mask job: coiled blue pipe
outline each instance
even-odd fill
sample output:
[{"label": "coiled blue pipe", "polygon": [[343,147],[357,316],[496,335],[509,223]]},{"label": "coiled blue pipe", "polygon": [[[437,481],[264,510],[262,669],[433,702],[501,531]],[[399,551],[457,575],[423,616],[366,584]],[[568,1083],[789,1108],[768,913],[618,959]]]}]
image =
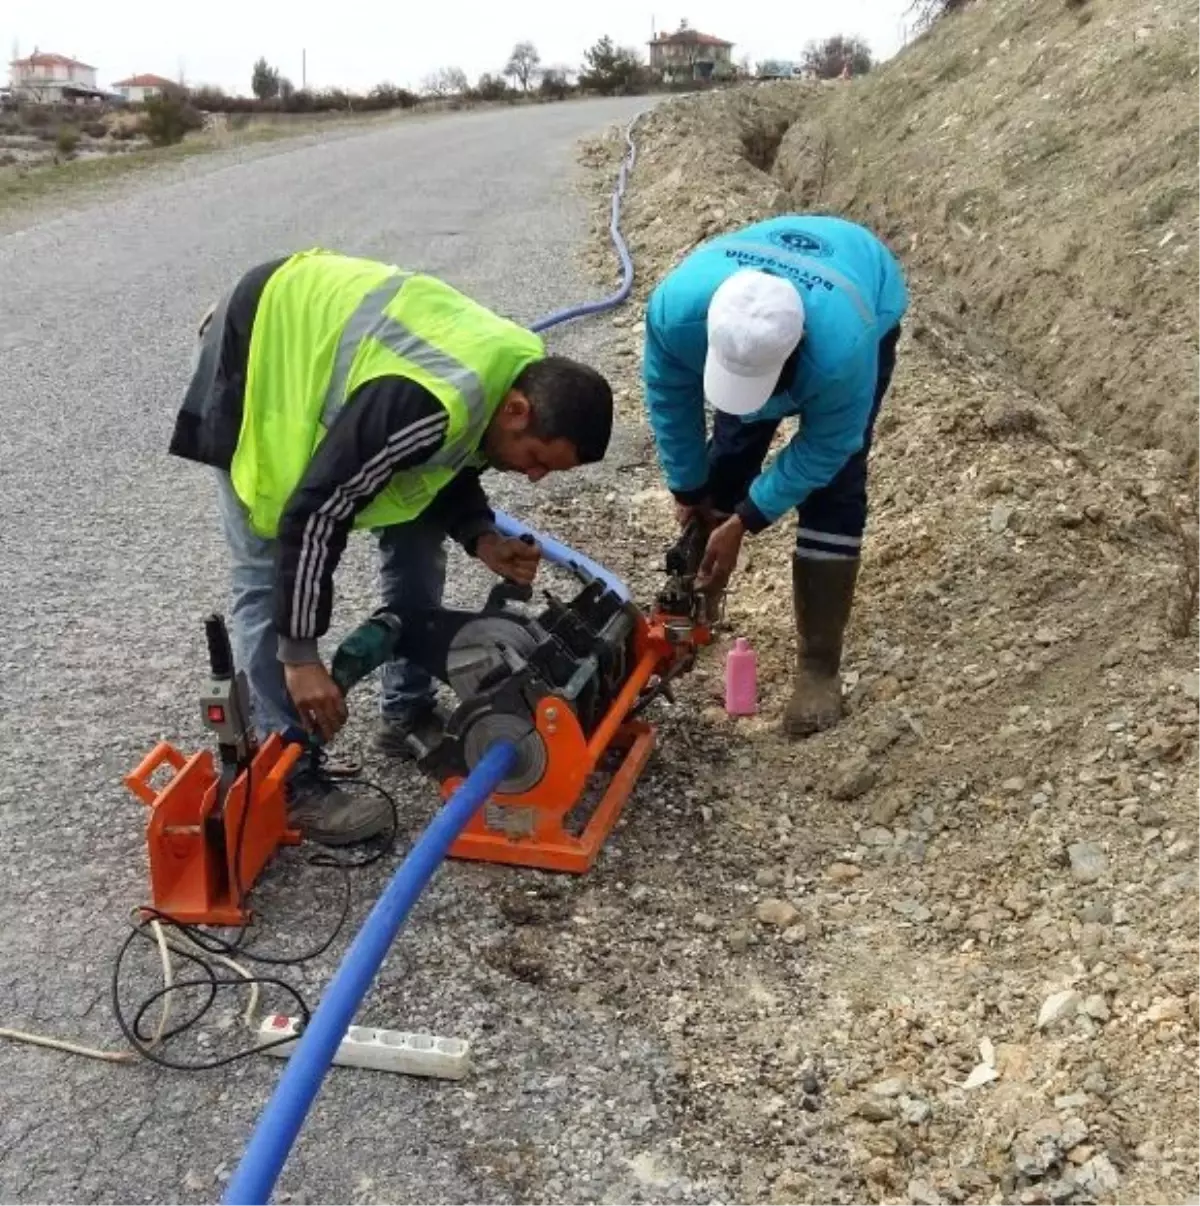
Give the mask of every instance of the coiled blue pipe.
[{"label": "coiled blue pipe", "polygon": [[617,183],[612,194],[609,233],[622,265],[622,283],[616,292],[605,298],[556,311],[534,322],[530,328],[535,332],[540,332],[574,319],[612,309],[626,300],[632,288],[634,277],[634,265],[620,229],[621,203],[623,199],[628,175],[636,163],[636,147],[632,136],[634,127],[643,115],[639,114],[630,122],[625,134],[627,149],[620,166]]},{"label": "coiled blue pipe", "polygon": [[[506,741],[492,746],[414,845],[357,934],[289,1058],[222,1199],[226,1206],[261,1206],[267,1202],[337,1050],[365,994],[414,903],[459,833],[515,765],[516,748]],[[612,200],[610,234],[622,265],[622,286],[607,298],[557,311],[535,322],[531,329],[539,332],[573,319],[613,309],[627,298],[633,285],[633,263],[619,228],[621,201],[637,152],[631,135],[640,115],[626,129],[627,152],[622,162]],[[500,511],[495,524],[507,536],[532,535],[548,561],[566,567],[578,567],[599,578],[626,602],[631,597],[628,588],[606,568]]]},{"label": "coiled blue pipe", "polygon": [[511,742],[499,742],[491,747],[416,842],[372,910],[346,954],[286,1064],[222,1200],[228,1204],[261,1204],[266,1203],[327,1071],[361,1001],[411,909],[456,837],[517,763],[517,749]]}]

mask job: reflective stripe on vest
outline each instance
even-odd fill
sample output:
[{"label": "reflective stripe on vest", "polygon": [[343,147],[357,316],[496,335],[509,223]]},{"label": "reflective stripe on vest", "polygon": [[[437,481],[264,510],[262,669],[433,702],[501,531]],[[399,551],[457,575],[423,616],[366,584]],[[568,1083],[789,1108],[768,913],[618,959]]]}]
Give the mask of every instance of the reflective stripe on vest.
[{"label": "reflective stripe on vest", "polygon": [[331,377],[326,390],[321,417],[322,424],[328,430],[345,401],[346,388],[355,357],[363,340],[373,339],[395,354],[406,359],[445,381],[459,392],[466,405],[468,414],[463,440],[449,441],[428,463],[461,467],[471,456],[470,437],[488,419],[484,386],[476,372],[445,352],[431,345],[386,311],[412,273],[396,272],[366,294],[345,325],[340,336]]},{"label": "reflective stripe on vest", "polygon": [[230,471],[235,491],[246,506],[253,531],[266,538],[276,537],[281,516],[313,456],[348,399],[368,383],[386,378],[411,380],[439,401],[449,419],[441,447],[416,467],[386,475],[379,464],[361,467],[355,494],[368,487],[373,497],[352,516],[354,528],[381,528],[414,520],[461,469],[485,466],[481,445],[490,418],[522,370],[546,354],[540,337],[491,312],[435,278],[389,265],[315,250],[294,255],[268,282],[256,313],[248,365],[242,428]]}]

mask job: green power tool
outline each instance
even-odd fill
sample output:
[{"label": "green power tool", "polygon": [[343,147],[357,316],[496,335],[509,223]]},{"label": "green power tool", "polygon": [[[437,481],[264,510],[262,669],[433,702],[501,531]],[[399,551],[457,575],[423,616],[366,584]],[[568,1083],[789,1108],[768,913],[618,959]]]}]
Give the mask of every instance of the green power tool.
[{"label": "green power tool", "polygon": [[[410,612],[404,617],[386,608],[380,608],[366,621],[351,632],[339,645],[332,660],[330,674],[344,695],[360,681],[387,663],[405,655],[411,657],[423,650],[422,632],[431,616],[457,617],[460,624],[473,618],[472,613],[457,613],[441,609],[429,609]],[[532,587],[504,580],[492,588],[481,614],[501,612],[509,602],[529,602],[532,597]],[[524,533],[520,538],[524,543],[534,544],[533,537]]]},{"label": "green power tool", "polygon": [[345,637],[338,647],[332,660],[330,674],[344,696],[360,681],[390,661],[396,660],[404,628],[399,617],[385,609],[381,609]]}]

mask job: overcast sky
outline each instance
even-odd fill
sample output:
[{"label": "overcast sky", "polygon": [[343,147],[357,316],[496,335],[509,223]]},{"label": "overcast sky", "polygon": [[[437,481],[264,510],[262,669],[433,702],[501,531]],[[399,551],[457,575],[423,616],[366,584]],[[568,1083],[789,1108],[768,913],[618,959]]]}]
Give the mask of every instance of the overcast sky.
[{"label": "overcast sky", "polygon": [[307,49],[308,85],[363,90],[383,80],[413,88],[440,66],[461,66],[471,78],[502,66],[515,40],[532,39],[546,64],[578,65],[584,49],[606,33],[619,43],[645,48],[653,21],[660,32],[674,30],[685,16],[692,27],[735,42],[734,58],[798,58],[806,41],[839,32],[864,36],[878,58],[892,55],[902,43],[904,15],[910,0],[744,0],[734,3],[643,0],[435,0],[425,3],[365,0],[125,0],[110,6],[90,0],[0,0],[0,49],[8,60],[15,46],[23,58],[35,49],[66,54],[96,66],[101,86],[143,71],[178,79],[181,71],[189,84],[209,83],[248,94],[252,63],[261,54],[299,85],[303,50]]}]

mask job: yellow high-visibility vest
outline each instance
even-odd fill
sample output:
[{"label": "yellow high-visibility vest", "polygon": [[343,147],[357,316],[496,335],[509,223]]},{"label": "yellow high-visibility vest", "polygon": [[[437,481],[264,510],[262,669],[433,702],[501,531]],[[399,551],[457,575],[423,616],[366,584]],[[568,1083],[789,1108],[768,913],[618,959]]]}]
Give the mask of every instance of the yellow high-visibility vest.
[{"label": "yellow high-visibility vest", "polygon": [[421,469],[396,472],[354,520],[355,528],[377,528],[412,521],[460,469],[484,464],[479,449],[488,423],[524,367],[546,355],[540,337],[483,307],[434,277],[403,271],[389,264],[313,249],[290,257],[270,278],[260,300],[252,330],[241,429],[230,470],[234,489],[248,510],[251,527],[263,537],[275,537],[285,506],[342,405],[364,383],[386,376],[403,376],[423,386],[445,406],[450,422],[444,445]]}]

